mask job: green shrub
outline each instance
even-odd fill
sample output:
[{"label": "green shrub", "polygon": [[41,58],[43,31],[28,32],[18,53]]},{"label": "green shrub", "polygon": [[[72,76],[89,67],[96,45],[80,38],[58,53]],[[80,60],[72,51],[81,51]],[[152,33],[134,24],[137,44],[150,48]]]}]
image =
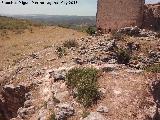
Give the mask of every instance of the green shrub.
[{"label": "green shrub", "polygon": [[79,102],[85,107],[88,107],[92,105],[99,97],[98,86],[97,84],[98,72],[96,69],[90,68],[75,68],[71,70],[70,70],[67,75],[67,83],[68,87],[72,88],[72,89],[76,88],[77,90],[77,96],[76,94],[78,101]]},{"label": "green shrub", "polygon": [[96,82],[92,82],[92,81],[86,79],[85,81],[85,79],[79,83],[77,90],[78,91],[77,94],[77,98],[78,100],[84,107],[88,107],[92,105],[92,103],[93,103],[97,100],[99,96],[97,83]]},{"label": "green shrub", "polygon": [[69,49],[72,47],[78,47],[78,43],[74,40],[68,40],[64,42],[63,45],[65,47]]},{"label": "green shrub", "polygon": [[95,81],[96,83],[98,76],[98,71],[96,69],[90,68],[74,68],[70,70],[67,75],[67,84],[68,86],[73,88],[78,86],[79,82],[85,79],[86,80],[87,79],[91,81]]},{"label": "green shrub", "polygon": [[96,28],[91,26],[87,28],[86,31],[89,35],[94,35],[96,32]]},{"label": "green shrub", "polygon": [[117,55],[117,62],[120,64],[128,64],[131,58],[131,56],[129,52],[127,50],[123,49],[118,49],[116,53]]},{"label": "green shrub", "polygon": [[160,73],[160,64],[153,64],[151,65],[146,67],[145,69],[147,72]]},{"label": "green shrub", "polygon": [[66,55],[66,51],[64,47],[57,47],[56,50],[56,52],[59,58],[60,58],[65,55]]}]

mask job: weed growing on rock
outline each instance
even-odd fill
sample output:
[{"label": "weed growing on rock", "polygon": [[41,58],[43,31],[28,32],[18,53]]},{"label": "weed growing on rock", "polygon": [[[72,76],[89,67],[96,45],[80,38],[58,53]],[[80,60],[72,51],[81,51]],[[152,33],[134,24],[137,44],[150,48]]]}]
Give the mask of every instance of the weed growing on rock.
[{"label": "weed growing on rock", "polygon": [[78,43],[74,40],[68,40],[64,42],[63,45],[65,47],[69,49],[73,47],[78,47]]},{"label": "weed growing on rock", "polygon": [[48,120],[56,120],[56,116],[54,112],[53,112],[50,116]]},{"label": "weed growing on rock", "polygon": [[57,47],[56,50],[56,52],[59,58],[60,58],[65,55],[66,55],[66,51],[64,47]]},{"label": "weed growing on rock", "polygon": [[160,73],[160,64],[153,64],[149,66],[148,66],[145,68],[147,72]]},{"label": "weed growing on rock", "polygon": [[127,50],[123,49],[118,49],[116,53],[117,55],[117,62],[120,64],[128,64],[131,58],[131,56],[129,52]]},{"label": "weed growing on rock", "polygon": [[98,72],[96,69],[92,68],[75,68],[71,70],[70,70],[67,75],[67,83],[68,87],[72,88],[72,89],[76,88],[77,90],[77,99],[84,107],[88,107],[92,105],[99,97],[98,86],[97,84]]},{"label": "weed growing on rock", "polygon": [[82,117],[83,118],[85,118],[91,113],[85,110],[84,112],[83,110]]},{"label": "weed growing on rock", "polygon": [[120,40],[124,40],[124,34],[117,32],[118,31],[114,31],[113,30],[111,39]]}]

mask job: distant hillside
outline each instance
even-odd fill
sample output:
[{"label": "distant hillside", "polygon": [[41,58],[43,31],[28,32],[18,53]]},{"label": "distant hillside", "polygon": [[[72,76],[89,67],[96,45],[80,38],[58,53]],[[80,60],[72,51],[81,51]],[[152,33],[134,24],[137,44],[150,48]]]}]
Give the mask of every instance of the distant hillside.
[{"label": "distant hillside", "polygon": [[31,26],[35,26],[39,25],[39,24],[31,22],[32,21],[21,19],[17,19],[12,17],[0,16],[0,30],[7,29],[11,30],[16,29],[26,29],[30,27]]},{"label": "distant hillside", "polygon": [[69,16],[53,15],[15,15],[12,17],[18,18],[32,20],[38,22],[44,23],[50,25],[75,25],[90,26],[94,26],[96,22],[96,17],[94,16]]}]

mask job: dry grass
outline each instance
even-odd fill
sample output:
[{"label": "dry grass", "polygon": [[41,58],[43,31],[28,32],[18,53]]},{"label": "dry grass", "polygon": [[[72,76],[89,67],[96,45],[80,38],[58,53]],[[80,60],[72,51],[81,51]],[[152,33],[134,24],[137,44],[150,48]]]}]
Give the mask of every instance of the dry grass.
[{"label": "dry grass", "polygon": [[[5,33],[3,36],[0,36],[0,68],[1,70],[6,69],[14,65],[23,58],[24,58],[24,55],[26,55],[42,50],[50,47],[53,45],[57,46],[56,45],[56,44],[61,43],[67,40],[68,39],[73,39],[85,36],[87,34],[79,32],[73,30],[61,28],[59,27],[32,27],[32,32],[28,29],[24,30],[24,32],[20,34],[16,34],[15,32],[9,30],[5,30]],[[0,31],[0,33],[3,32],[4,32],[4,31]]]}]

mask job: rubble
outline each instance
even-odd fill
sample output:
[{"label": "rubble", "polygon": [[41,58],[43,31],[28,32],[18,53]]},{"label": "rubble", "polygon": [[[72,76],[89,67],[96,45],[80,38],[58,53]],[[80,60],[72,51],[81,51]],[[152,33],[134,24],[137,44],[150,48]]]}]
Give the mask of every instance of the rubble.
[{"label": "rubble", "polygon": [[57,110],[56,115],[56,119],[59,120],[63,120],[73,115],[74,115],[75,111],[73,107],[71,107],[73,106],[68,103],[61,103],[57,105],[56,108],[56,112]]},{"label": "rubble", "polygon": [[140,27],[139,29],[136,25],[135,27],[126,27],[122,28],[116,32],[120,33],[133,36],[138,36],[140,33]]},{"label": "rubble", "polygon": [[158,34],[155,32],[150,30],[142,29],[141,29],[136,26],[134,27],[127,27],[121,28],[121,29],[117,31],[119,33],[128,35],[132,36],[143,37],[154,37]]}]

